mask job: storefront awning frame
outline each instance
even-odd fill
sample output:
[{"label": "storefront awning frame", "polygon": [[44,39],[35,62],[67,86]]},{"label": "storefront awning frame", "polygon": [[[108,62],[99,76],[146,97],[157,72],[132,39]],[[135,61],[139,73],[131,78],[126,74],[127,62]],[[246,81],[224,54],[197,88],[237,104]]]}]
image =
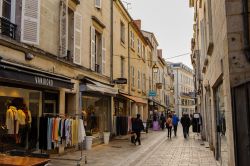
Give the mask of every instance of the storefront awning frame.
[{"label": "storefront awning frame", "polygon": [[141,97],[132,96],[120,93],[120,95],[133,101],[137,103],[145,104],[149,103],[147,101],[147,99],[139,98]]}]

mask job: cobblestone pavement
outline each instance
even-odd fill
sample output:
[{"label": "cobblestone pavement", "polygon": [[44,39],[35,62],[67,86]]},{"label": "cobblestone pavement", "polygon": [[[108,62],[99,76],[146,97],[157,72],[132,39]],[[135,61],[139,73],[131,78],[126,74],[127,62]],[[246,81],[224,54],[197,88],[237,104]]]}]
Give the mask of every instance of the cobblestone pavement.
[{"label": "cobblestone pavement", "polygon": [[[87,155],[87,164],[84,163],[84,159],[80,163],[81,165],[106,166],[148,166],[217,166],[215,160],[211,151],[203,145],[201,143],[197,136],[191,133],[189,139],[185,140],[180,132],[183,128],[179,127],[179,133],[178,137],[173,137],[170,141],[166,136],[166,131],[151,131],[147,134],[142,134],[142,146],[136,146],[130,143],[129,136],[125,137],[121,139],[111,141],[108,145],[99,145],[92,148],[91,150],[87,151],[84,150],[82,154]],[[64,156],[59,156],[60,160],[52,159],[50,165],[61,166],[70,166],[76,165],[77,161],[61,160],[64,159],[76,159],[80,157],[80,152],[73,152],[63,155]]]}]

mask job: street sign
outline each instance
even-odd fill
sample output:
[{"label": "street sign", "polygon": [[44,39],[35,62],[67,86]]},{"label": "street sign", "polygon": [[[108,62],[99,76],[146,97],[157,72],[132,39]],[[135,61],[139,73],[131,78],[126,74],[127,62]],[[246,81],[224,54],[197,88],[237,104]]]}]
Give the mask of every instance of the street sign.
[{"label": "street sign", "polygon": [[154,91],[149,91],[148,97],[149,96],[155,97],[156,96],[156,92]]}]

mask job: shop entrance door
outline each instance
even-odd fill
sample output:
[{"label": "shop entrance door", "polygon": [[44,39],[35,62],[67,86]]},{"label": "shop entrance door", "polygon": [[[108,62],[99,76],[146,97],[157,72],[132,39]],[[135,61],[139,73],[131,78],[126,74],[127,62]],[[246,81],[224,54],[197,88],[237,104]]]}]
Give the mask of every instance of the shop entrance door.
[{"label": "shop entrance door", "polygon": [[236,157],[236,165],[239,166],[248,166],[250,162],[250,111],[250,82],[247,83],[239,86],[232,89],[233,110],[234,128],[235,149]]},{"label": "shop entrance door", "polygon": [[44,105],[43,112],[46,113],[52,113],[54,114],[59,112],[59,94],[58,92],[46,91],[44,93]]},{"label": "shop entrance door", "polygon": [[215,99],[216,123],[217,130],[216,135],[216,159],[220,161],[221,165],[227,164],[228,154],[227,142],[226,131],[226,121],[225,116],[224,97],[224,93],[222,83],[215,89],[215,94],[216,98]]}]

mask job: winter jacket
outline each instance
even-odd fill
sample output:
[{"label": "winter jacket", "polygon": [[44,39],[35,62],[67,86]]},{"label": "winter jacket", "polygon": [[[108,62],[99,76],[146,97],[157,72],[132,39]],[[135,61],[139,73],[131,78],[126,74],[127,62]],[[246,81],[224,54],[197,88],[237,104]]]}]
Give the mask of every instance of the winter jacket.
[{"label": "winter jacket", "polygon": [[183,127],[189,127],[191,123],[190,118],[189,119],[188,115],[183,115],[181,119],[181,123]]},{"label": "winter jacket", "polygon": [[142,132],[140,131],[144,130],[144,128],[142,120],[138,118],[134,119],[132,121],[132,130],[135,132]]},{"label": "winter jacket", "polygon": [[172,119],[172,122],[174,126],[178,125],[179,120],[178,116],[174,115]]}]

